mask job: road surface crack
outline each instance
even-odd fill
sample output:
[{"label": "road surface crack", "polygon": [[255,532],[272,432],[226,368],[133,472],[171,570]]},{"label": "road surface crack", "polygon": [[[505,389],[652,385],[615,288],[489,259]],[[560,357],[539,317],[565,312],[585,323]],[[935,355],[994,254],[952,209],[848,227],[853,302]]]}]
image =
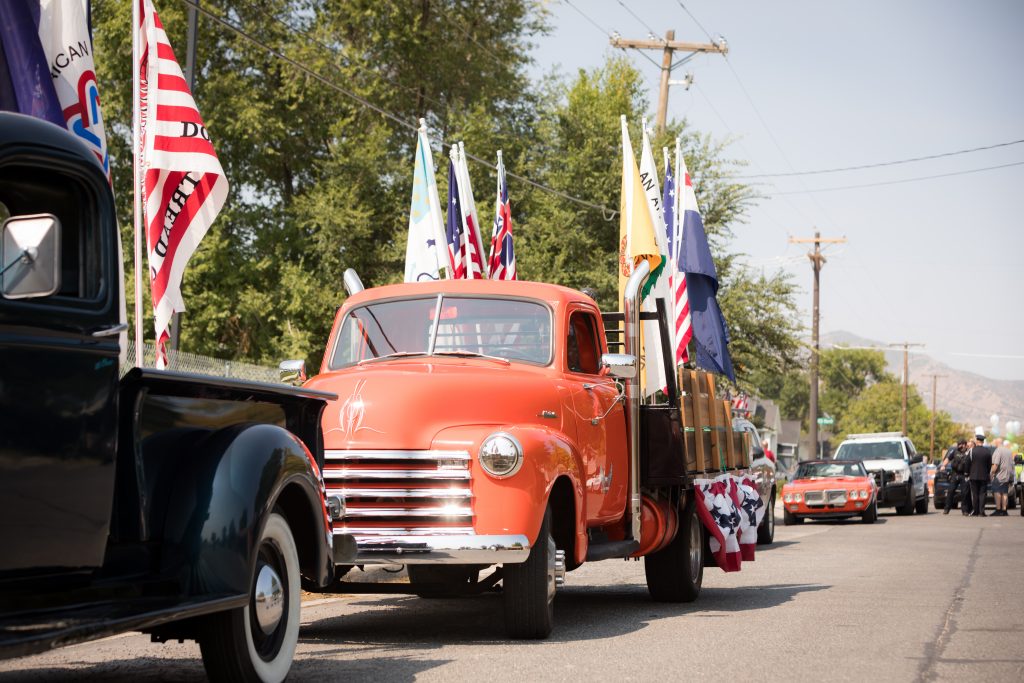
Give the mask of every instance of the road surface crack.
[{"label": "road surface crack", "polygon": [[969,587],[973,574],[977,558],[977,552],[984,530],[980,528],[976,539],[971,549],[968,561],[959,584],[945,613],[943,621],[933,642],[926,645],[924,654],[916,681],[920,683],[924,683],[937,680],[938,676],[935,669],[957,629],[957,618],[962,608],[966,591]]}]

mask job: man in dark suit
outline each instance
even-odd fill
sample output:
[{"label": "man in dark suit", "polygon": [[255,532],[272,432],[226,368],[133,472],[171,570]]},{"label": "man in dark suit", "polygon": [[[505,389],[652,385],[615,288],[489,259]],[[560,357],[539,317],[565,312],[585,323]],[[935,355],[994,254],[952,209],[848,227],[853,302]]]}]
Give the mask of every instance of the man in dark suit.
[{"label": "man in dark suit", "polygon": [[972,501],[974,502],[974,508],[972,516],[986,517],[984,511],[986,491],[991,476],[992,462],[992,451],[984,445],[984,434],[976,434],[977,445],[971,449],[970,454],[971,459],[969,476],[971,488]]}]

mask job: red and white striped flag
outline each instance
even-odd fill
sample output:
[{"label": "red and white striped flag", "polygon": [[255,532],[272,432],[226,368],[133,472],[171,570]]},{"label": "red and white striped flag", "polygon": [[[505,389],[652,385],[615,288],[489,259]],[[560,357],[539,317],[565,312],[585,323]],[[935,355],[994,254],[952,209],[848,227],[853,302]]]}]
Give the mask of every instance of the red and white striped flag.
[{"label": "red and white striped flag", "polygon": [[[666,217],[671,210],[672,217],[668,232],[669,237],[670,285],[673,301],[672,307],[674,320],[675,360],[676,365],[682,365],[689,361],[688,348],[693,334],[686,280],[686,276],[682,269],[683,229],[684,213],[687,207],[683,202],[687,193],[692,194],[692,189],[681,151],[681,142],[677,138],[675,153],[675,167],[672,179],[671,198],[666,198]],[[684,181],[681,189],[677,182],[681,177]],[[666,195],[669,195],[668,188],[669,182],[666,178]]]},{"label": "red and white striped flag", "polygon": [[181,293],[181,281],[187,263],[223,206],[228,192],[228,182],[188,86],[151,0],[135,0],[139,4],[138,47],[140,138],[137,163],[142,184],[143,221],[147,247],[151,290],[154,309],[158,368],[166,368],[167,358],[165,345],[169,335],[168,328],[173,313],[186,310]]},{"label": "red and white striped flag", "polygon": [[500,149],[497,153],[498,158],[497,167],[497,181],[496,212],[490,247],[488,274],[491,279],[502,280],[516,280],[517,276],[515,255],[513,241],[511,213],[504,165]]},{"label": "red and white striped flag", "polygon": [[460,142],[458,148],[456,166],[458,177],[459,198],[462,206],[461,211],[463,220],[465,279],[487,279],[487,271],[484,261],[484,253],[479,220],[474,201],[464,144]]}]

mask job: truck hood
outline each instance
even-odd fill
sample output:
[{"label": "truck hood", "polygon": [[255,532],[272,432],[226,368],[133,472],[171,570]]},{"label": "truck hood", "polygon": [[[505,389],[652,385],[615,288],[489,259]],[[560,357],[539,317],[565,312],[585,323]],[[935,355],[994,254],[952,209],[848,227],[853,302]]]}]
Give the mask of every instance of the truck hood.
[{"label": "truck hood", "polygon": [[544,427],[559,428],[564,418],[557,381],[549,369],[477,359],[444,359],[430,358],[375,362],[322,374],[308,381],[304,387],[337,393],[339,399],[329,402],[322,420],[325,449],[428,449],[439,431],[453,426],[541,423],[541,411],[551,411],[558,417],[543,420]]},{"label": "truck hood", "polygon": [[862,461],[865,468],[869,471],[898,471],[910,468],[904,460],[888,459],[881,459],[879,460],[866,460]]}]

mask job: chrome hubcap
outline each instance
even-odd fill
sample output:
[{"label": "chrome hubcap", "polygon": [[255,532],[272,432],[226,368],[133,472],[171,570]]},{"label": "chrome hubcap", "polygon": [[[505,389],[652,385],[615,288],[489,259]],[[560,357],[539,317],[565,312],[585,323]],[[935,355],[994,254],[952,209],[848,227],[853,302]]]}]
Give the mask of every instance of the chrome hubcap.
[{"label": "chrome hubcap", "polygon": [[563,586],[565,583],[566,567],[564,550],[556,550],[554,568],[554,582],[556,586]]},{"label": "chrome hubcap", "polygon": [[284,597],[282,584],[280,578],[273,568],[268,565],[263,565],[259,570],[254,591],[254,605],[256,620],[264,634],[269,635],[275,630],[282,618],[284,610]]},{"label": "chrome hubcap", "polygon": [[[557,586],[564,582],[564,551],[558,550],[553,538],[549,536],[547,542],[547,551],[548,564],[547,579],[547,599],[549,606],[553,601]],[[561,557],[561,573],[559,573],[559,557]]]}]

